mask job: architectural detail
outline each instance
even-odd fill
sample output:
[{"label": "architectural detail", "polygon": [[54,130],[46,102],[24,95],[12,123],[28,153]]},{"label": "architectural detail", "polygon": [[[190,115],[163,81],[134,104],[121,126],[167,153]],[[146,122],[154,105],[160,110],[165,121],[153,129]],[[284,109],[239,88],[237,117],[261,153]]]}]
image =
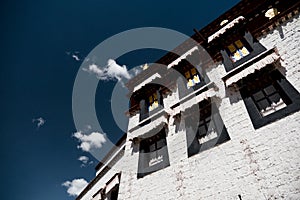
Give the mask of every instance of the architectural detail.
[{"label": "architectural detail", "polygon": [[235,83],[253,73],[255,73],[255,71],[258,71],[270,64],[274,63],[280,59],[280,57],[274,48],[270,50],[262,53],[250,60],[244,63],[238,67],[228,73],[227,74],[223,79],[225,79],[225,84],[227,87]]},{"label": "architectural detail", "polygon": [[[230,29],[236,25],[234,24],[236,24],[245,19],[243,16],[240,16],[238,17],[219,30],[212,35],[208,37],[208,43],[209,43],[213,40],[219,37],[223,34],[229,29]],[[223,20],[221,23],[224,22]]]},{"label": "architectural detail", "polygon": [[145,67],[143,71],[126,83],[130,95],[127,115],[129,119],[128,131],[96,168],[96,176],[77,198],[77,200],[156,199],[212,199],[300,199],[300,166],[299,162],[300,148],[300,55],[300,21],[299,12],[300,2],[295,0],[278,0],[274,1],[260,0],[243,0],[201,30],[196,30],[193,36],[153,64]]}]

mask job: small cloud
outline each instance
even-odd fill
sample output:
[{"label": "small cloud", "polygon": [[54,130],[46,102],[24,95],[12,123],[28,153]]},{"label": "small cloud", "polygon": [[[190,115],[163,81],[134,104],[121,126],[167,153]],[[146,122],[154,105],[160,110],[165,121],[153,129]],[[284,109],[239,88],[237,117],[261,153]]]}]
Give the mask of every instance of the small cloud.
[{"label": "small cloud", "polygon": [[104,77],[104,70],[101,70],[96,64],[92,64],[90,65],[89,65],[88,69],[83,68],[85,69],[84,70],[90,73],[96,74],[97,78],[102,79],[100,80],[105,80],[108,78]]},{"label": "small cloud", "polygon": [[107,66],[101,68],[95,64],[91,64],[87,69],[85,67],[83,70],[96,75],[98,79],[103,80],[112,80],[116,79],[120,81],[123,78],[130,79],[131,77],[125,65],[121,66],[118,64],[117,64],[115,60],[111,59],[109,59],[107,63]]},{"label": "small cloud", "polygon": [[68,52],[67,50],[66,54],[70,56],[76,61],[80,61],[81,59],[79,54],[81,53],[77,51],[73,52]]},{"label": "small cloud", "polygon": [[67,189],[67,193],[71,196],[78,196],[81,192],[88,184],[88,183],[85,179],[81,178],[79,179],[75,179],[71,181],[67,181],[63,183],[62,182],[62,186],[66,187]]},{"label": "small cloud", "polygon": [[81,156],[77,159],[80,161],[85,164],[87,164],[89,160],[90,159],[86,156]]},{"label": "small cloud", "polygon": [[76,61],[80,61],[80,59],[78,55],[72,54],[72,59],[73,57]]},{"label": "small cloud", "polygon": [[81,156],[77,159],[83,163],[79,166],[82,167],[87,167],[85,166],[89,165],[93,164],[93,161],[89,161],[89,157],[85,156]]},{"label": "small cloud", "polygon": [[39,128],[45,124],[46,120],[41,117],[33,119],[32,118],[32,123],[35,123],[37,127],[38,128]]},{"label": "small cloud", "polygon": [[84,134],[81,131],[74,133],[73,137],[77,138],[81,143],[81,144],[76,147],[84,151],[89,152],[91,149],[96,148],[101,148],[102,146],[106,141],[105,134],[104,134],[97,132],[92,132],[92,133],[88,135]]}]

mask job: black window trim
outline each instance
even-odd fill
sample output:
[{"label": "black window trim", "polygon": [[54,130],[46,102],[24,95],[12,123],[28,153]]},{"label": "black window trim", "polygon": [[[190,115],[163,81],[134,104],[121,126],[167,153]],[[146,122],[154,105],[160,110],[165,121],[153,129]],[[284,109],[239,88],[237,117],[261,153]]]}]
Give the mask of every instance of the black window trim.
[{"label": "black window trim", "polygon": [[[188,138],[192,136],[187,132],[186,134],[187,140],[187,148],[188,157],[190,157],[200,153],[207,150],[214,148],[214,147],[230,140],[230,137],[225,126],[217,108],[216,104],[212,102],[211,102],[207,104],[209,105],[204,106],[205,109],[207,106],[211,106],[211,109],[216,111],[218,112],[213,113],[210,118],[210,121],[214,123],[214,126],[218,135],[218,137],[208,141],[202,144],[199,144],[198,131],[198,125],[197,128],[197,135],[193,135],[192,134],[193,138]],[[217,123],[221,123],[222,126],[218,126]],[[201,105],[205,104],[205,102],[200,102]],[[186,116],[185,121],[189,120],[188,116],[187,118]],[[205,101],[208,102],[212,100],[210,99]],[[188,126],[186,126],[186,130],[188,131]],[[199,104],[195,105],[199,107]],[[200,111],[201,113],[201,109],[200,107]],[[201,114],[200,117],[201,119]]]},{"label": "black window trim", "polygon": [[[137,174],[137,178],[141,178],[157,171],[159,171],[169,166],[170,166],[169,156],[167,138],[166,128],[162,128],[162,130],[156,134],[149,138],[142,139],[140,142],[139,153],[138,170]],[[144,167],[145,162],[145,159],[149,158],[148,157],[146,158],[144,153],[155,153],[157,156],[158,151],[162,152],[164,156],[163,161],[163,162],[153,166]],[[149,140],[149,139],[154,138],[156,137],[160,137],[160,139],[154,142],[155,144],[163,139],[165,143],[162,147],[155,149],[155,151],[150,151],[150,149],[146,150],[151,146],[142,146],[145,145],[149,145],[147,144]],[[146,160],[148,162],[150,162],[150,160]]]},{"label": "black window trim", "polygon": [[277,53],[277,48],[275,47],[270,49],[269,49],[261,53],[255,57],[249,60],[248,60],[239,66],[235,68],[230,71],[222,78],[223,82],[226,82],[226,80],[235,75],[239,73],[253,64],[259,61],[267,56],[272,54],[273,53]]},{"label": "black window trim", "polygon": [[163,96],[160,90],[158,89],[155,90],[155,91],[157,95],[158,105],[158,107],[151,111],[150,112],[148,108],[149,106],[148,99],[149,95],[147,95],[147,98],[140,101],[140,109],[139,122],[145,121],[145,120],[149,119],[149,117],[157,113],[163,109],[164,107],[163,100]]},{"label": "black window trim", "polygon": [[248,92],[249,91],[244,88],[246,87],[241,87],[240,92],[243,99],[246,107],[254,128],[257,129],[262,127],[275,121],[283,118],[296,112],[300,110],[300,94],[278,70],[273,70],[275,71],[270,72],[271,76],[277,76],[276,83],[280,86],[282,91],[284,91],[285,95],[291,100],[290,104],[283,108],[263,117]]},{"label": "black window trim", "polygon": [[[243,36],[241,35],[234,40],[224,44],[224,49],[221,50],[221,54],[223,58],[223,62],[226,72],[229,72],[233,70],[239,66],[255,57],[263,52],[267,50],[259,41],[252,36],[250,32],[245,32]],[[248,50],[250,54],[246,56],[235,62],[232,61],[228,54],[227,46],[236,41],[240,39],[243,43],[246,43],[244,45]]]}]

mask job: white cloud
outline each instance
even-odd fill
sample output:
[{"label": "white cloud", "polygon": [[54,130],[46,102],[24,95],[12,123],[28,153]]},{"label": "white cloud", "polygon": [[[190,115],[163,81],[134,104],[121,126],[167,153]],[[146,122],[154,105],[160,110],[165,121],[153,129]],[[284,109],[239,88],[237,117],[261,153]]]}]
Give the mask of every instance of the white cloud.
[{"label": "white cloud", "polygon": [[81,53],[79,51],[71,52],[67,51],[66,54],[70,56],[76,61],[80,61],[81,59],[79,55]]},{"label": "white cloud", "polygon": [[33,119],[32,118],[32,123],[36,123],[37,127],[38,128],[39,128],[45,124],[46,120],[41,117]]},{"label": "white cloud", "polygon": [[72,59],[73,57],[76,61],[80,61],[80,59],[78,55],[72,54]]},{"label": "white cloud", "polygon": [[95,75],[100,79],[106,79],[106,77],[104,77],[104,70],[102,70],[95,64],[91,64],[88,69],[84,69],[87,71],[91,73],[97,74]]},{"label": "white cloud", "polygon": [[87,164],[89,160],[90,159],[86,156],[81,156],[77,159],[80,161],[84,164]]},{"label": "white cloud", "polygon": [[85,179],[79,178],[81,179],[75,179],[71,181],[67,181],[63,183],[62,182],[62,186],[66,187],[67,189],[67,193],[71,196],[78,196],[81,192],[88,184],[88,183]]},{"label": "white cloud", "polygon": [[87,167],[85,166],[89,165],[93,164],[93,161],[89,161],[89,157],[85,156],[81,156],[77,159],[83,163],[79,166],[82,167]]},{"label": "white cloud", "polygon": [[109,59],[106,66],[102,68],[101,68],[95,64],[93,64],[89,65],[88,69],[83,69],[86,71],[90,73],[96,74],[97,78],[101,80],[111,80],[116,79],[120,81],[122,77],[123,78],[130,79],[131,77],[125,65],[121,66],[118,64],[117,64],[115,60],[111,59]]},{"label": "white cloud", "polygon": [[102,146],[106,141],[105,135],[101,133],[97,132],[92,132],[92,133],[88,135],[84,134],[80,131],[75,133],[74,134],[73,136],[78,139],[81,143],[78,147],[77,145],[78,148],[83,150],[84,151],[88,152],[93,148],[101,148]]}]

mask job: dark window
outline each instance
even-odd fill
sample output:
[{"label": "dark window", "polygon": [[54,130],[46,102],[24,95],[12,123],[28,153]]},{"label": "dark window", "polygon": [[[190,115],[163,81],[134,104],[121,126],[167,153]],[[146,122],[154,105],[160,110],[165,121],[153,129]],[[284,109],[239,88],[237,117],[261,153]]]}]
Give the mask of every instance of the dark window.
[{"label": "dark window", "polygon": [[168,166],[169,166],[169,159],[167,145],[165,130],[164,129],[157,134],[149,138],[143,139],[140,143],[139,159],[138,170],[138,178],[140,178],[146,175],[164,168]]},{"label": "dark window", "polygon": [[179,99],[181,99],[185,97],[195,91],[199,91],[199,89],[203,87],[208,83],[211,81],[209,79],[206,75],[204,78],[203,74],[204,74],[203,69],[199,67],[195,68],[192,68],[188,66],[184,66],[184,67],[176,69],[178,71],[183,75],[182,77],[178,77],[177,79],[177,83],[179,94]]},{"label": "dark window", "polygon": [[158,96],[156,92],[153,93],[148,96],[148,111],[150,112],[156,109],[157,107],[158,109],[159,104],[158,100]]},{"label": "dark window", "polygon": [[281,88],[277,82],[272,82],[268,84],[267,84],[262,88],[257,91],[253,92],[251,96],[253,101],[254,101],[257,108],[260,112],[263,117],[268,115],[287,106],[288,103],[290,103],[290,100],[285,93]]},{"label": "dark window", "polygon": [[240,39],[227,46],[227,51],[230,58],[234,63],[243,58],[249,55],[252,50],[252,49],[246,41],[242,38],[243,39]]},{"label": "dark window", "polygon": [[103,199],[108,200],[116,200],[118,199],[119,187],[121,175],[120,173],[118,174],[117,174],[107,183],[105,188],[101,191],[101,200]]},{"label": "dark window", "polygon": [[199,121],[198,131],[197,136],[198,134],[198,139],[202,139],[201,138],[205,137],[205,136],[209,130],[209,125],[211,120],[211,116],[202,116],[205,118]]},{"label": "dark window", "polygon": [[200,116],[195,113],[192,114],[186,118],[187,137],[188,151],[188,155],[189,157],[200,152],[211,148],[226,141],[230,140],[230,138],[225,127],[221,118],[215,105],[210,103],[210,101],[204,101],[198,104],[200,112]]},{"label": "dark window", "polygon": [[300,109],[300,97],[299,93],[285,78],[278,70],[274,70],[270,72],[266,70],[263,72],[252,75],[245,80],[240,90],[244,101],[251,119],[255,129],[281,118]]},{"label": "dark window", "polygon": [[144,95],[147,97],[145,99],[141,100],[140,105],[140,121],[147,118],[148,117],[152,114],[156,112],[161,108],[163,107],[163,101],[161,93],[159,91],[155,91],[147,95],[148,94]]},{"label": "dark window", "polygon": [[230,38],[224,39],[222,43],[223,47],[222,51],[221,52],[223,59],[223,63],[227,72],[230,71],[238,66],[251,59],[255,57],[266,50],[266,49],[263,45],[259,43],[259,41],[254,38],[253,37],[249,32],[245,32],[244,35],[240,34],[236,35],[234,35]]},{"label": "dark window", "polygon": [[187,81],[187,87],[188,89],[202,83],[203,81],[200,75],[197,71],[196,68],[191,68],[187,70],[184,73],[184,75]]},{"label": "dark window", "polygon": [[[185,83],[181,85],[186,89],[191,89],[195,90],[205,85],[205,82],[209,82],[208,78],[205,74],[205,70],[201,67],[199,65],[200,59],[199,61],[200,56],[198,53],[194,53],[188,60],[183,60],[179,62],[179,64],[174,66],[174,68],[175,72],[171,72],[169,73],[173,75],[169,75],[170,77],[173,76],[174,80],[178,80],[178,78],[182,78],[186,80],[182,81]],[[180,74],[177,73],[179,72]]]},{"label": "dark window", "polygon": [[106,194],[106,196],[105,200],[117,200],[118,199],[119,185],[116,185],[113,189],[112,188],[110,192]]}]

